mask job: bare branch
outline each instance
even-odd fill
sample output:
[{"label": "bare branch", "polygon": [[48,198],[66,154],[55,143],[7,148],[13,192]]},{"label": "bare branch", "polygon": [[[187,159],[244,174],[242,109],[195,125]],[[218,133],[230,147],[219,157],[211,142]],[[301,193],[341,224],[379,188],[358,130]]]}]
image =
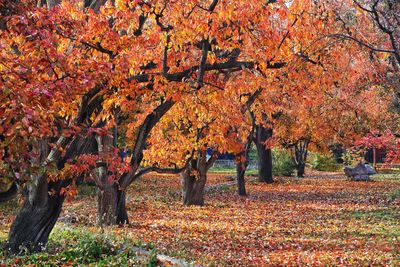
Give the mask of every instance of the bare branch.
[{"label": "bare branch", "polygon": [[332,34],[327,36],[329,37],[342,39],[351,40],[359,44],[360,45],[365,47],[375,52],[379,52],[395,54],[396,53],[394,50],[390,50],[378,48],[373,47],[373,46],[362,41],[351,36],[349,36],[341,34]]},{"label": "bare branch", "polygon": [[[199,65],[197,65],[180,72],[168,74],[159,73],[147,74],[141,74],[129,77],[127,80],[129,82],[134,81],[139,82],[149,82],[152,76],[163,75],[169,81],[181,82],[184,78],[185,79],[189,78],[192,73],[199,69]],[[229,61],[221,63],[207,64],[204,65],[204,71],[225,70],[233,70],[252,69],[256,66],[256,62],[246,61]],[[283,67],[287,64],[283,62],[269,63],[267,63],[267,68],[272,69],[278,69]]]},{"label": "bare branch", "polygon": [[186,18],[189,18],[192,13],[193,13],[196,8],[198,8],[205,11],[212,13],[217,5],[218,4],[218,0],[213,0],[213,1],[208,8],[205,8],[198,4],[195,4],[192,8],[187,15],[183,16]]}]

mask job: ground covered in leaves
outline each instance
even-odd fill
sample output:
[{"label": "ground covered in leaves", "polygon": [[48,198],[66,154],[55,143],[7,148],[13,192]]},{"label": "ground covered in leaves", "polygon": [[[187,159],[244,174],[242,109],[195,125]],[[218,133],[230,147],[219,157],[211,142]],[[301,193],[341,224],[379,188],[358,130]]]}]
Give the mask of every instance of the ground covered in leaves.
[{"label": "ground covered in leaves", "polygon": [[[102,230],[96,227],[96,210],[95,191],[93,187],[85,186],[80,189],[80,196],[66,205],[49,243],[48,253],[42,253],[32,257],[45,257],[44,262],[58,261],[61,263],[73,265],[82,257],[86,264],[97,262],[111,262],[121,266],[138,264],[136,260],[131,259],[126,249],[131,245],[140,246],[174,257],[184,259],[189,262],[206,266],[229,266],[304,265],[314,266],[327,265],[377,265],[400,266],[400,177],[378,177],[372,182],[352,182],[339,175],[314,174],[305,179],[289,178],[278,178],[274,184],[269,185],[258,183],[249,176],[248,183],[249,197],[240,197],[236,195],[234,186],[229,185],[224,174],[218,173],[209,175],[209,185],[228,183],[208,190],[205,207],[185,207],[181,205],[179,178],[168,175],[149,175],[140,180],[129,189],[127,201],[131,224],[125,227],[118,227]],[[78,237],[74,239],[74,230],[90,234],[95,241],[100,237],[111,236],[112,244],[107,249],[95,251],[97,258],[85,254],[85,249]],[[0,221],[0,240],[4,240],[17,205],[13,202],[1,206]],[[84,248],[74,257],[63,256],[61,251],[54,251],[55,246],[70,249]],[[50,251],[58,253],[60,257],[48,259]],[[14,259],[18,263],[24,260],[26,264],[35,262],[26,262],[26,258]],[[5,256],[0,254],[0,262],[6,260]]]}]

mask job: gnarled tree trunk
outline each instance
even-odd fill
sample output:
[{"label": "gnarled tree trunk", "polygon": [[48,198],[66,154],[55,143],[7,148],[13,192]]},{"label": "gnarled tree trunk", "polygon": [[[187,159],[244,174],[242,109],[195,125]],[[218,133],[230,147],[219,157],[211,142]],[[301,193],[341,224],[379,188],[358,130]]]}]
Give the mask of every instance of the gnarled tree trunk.
[{"label": "gnarled tree trunk", "polygon": [[207,179],[207,171],[212,165],[216,158],[215,155],[208,160],[207,161],[206,150],[201,150],[198,154],[198,158],[195,160],[190,160],[184,170],[180,174],[181,178],[183,199],[183,204],[188,206],[191,205],[197,205],[201,206],[204,205],[204,191]]},{"label": "gnarled tree trunk", "polygon": [[34,189],[26,190],[26,199],[22,208],[13,222],[9,234],[5,249],[13,253],[19,253],[20,249],[24,247],[31,251],[40,251],[47,243],[49,235],[57,220],[61,211],[62,205],[64,200],[64,196],[59,194],[49,195],[48,192],[53,190],[58,192],[64,182],[60,181],[47,184],[47,177],[43,177],[39,183],[40,184],[35,185]]},{"label": "gnarled tree trunk", "polygon": [[[47,182],[46,163],[55,163],[60,171],[67,160],[80,153],[88,152],[93,150],[93,138],[89,137],[85,139],[60,137],[57,142],[57,146],[50,151],[47,140],[40,141],[34,149],[38,149],[34,154],[38,155],[37,159],[31,162],[37,166],[40,166],[41,171],[36,175],[31,177],[31,179],[24,190],[25,200],[24,205],[12,223],[5,248],[12,253],[18,253],[21,247],[25,247],[32,251],[37,251],[47,244],[49,235],[55,224],[61,211],[64,200],[64,195],[60,194],[60,190],[70,184],[71,179],[62,180],[51,182]],[[66,148],[66,153],[62,158],[59,148]]]},{"label": "gnarled tree trunk", "polygon": [[272,153],[271,149],[266,146],[265,143],[268,139],[272,137],[272,129],[264,127],[263,125],[259,124],[256,128],[256,136],[255,141],[257,149],[258,157],[258,178],[260,182],[273,183],[272,168]]},{"label": "gnarled tree trunk", "polygon": [[94,175],[96,183],[98,187],[97,199],[98,205],[98,220],[100,225],[112,225],[129,223],[126,207],[125,196],[125,192],[120,189],[116,181],[108,179],[112,175],[107,168],[107,163],[103,160],[105,156],[112,154],[113,139],[111,136],[105,135],[97,135],[96,139],[98,146],[99,159],[97,165]]},{"label": "gnarled tree trunk", "polygon": [[187,169],[181,173],[181,177],[183,198],[183,204],[188,206],[191,205],[196,205],[200,206],[204,205],[204,190],[206,182],[206,175],[199,175],[201,174],[196,175],[190,174],[191,170]]},{"label": "gnarled tree trunk", "polygon": [[97,195],[98,203],[98,219],[100,224],[102,225],[129,224],[128,214],[127,216],[125,197],[125,192],[119,190],[118,185],[113,185],[107,188],[98,189]]},{"label": "gnarled tree trunk", "polygon": [[[41,140],[32,147],[32,155],[37,155],[31,158],[31,164],[34,166],[42,166],[37,174],[31,176],[31,180],[27,184],[24,190],[25,200],[24,205],[13,222],[10,230],[5,248],[12,253],[18,253],[23,246],[30,250],[37,251],[47,243],[49,235],[60,213],[64,197],[59,194],[49,194],[49,192],[58,192],[65,181],[60,181],[48,183],[47,178],[47,174],[43,165],[44,164],[58,159],[60,154],[53,149],[50,153],[50,148],[46,140]],[[66,138],[61,138],[58,143],[60,145],[65,144]]]}]

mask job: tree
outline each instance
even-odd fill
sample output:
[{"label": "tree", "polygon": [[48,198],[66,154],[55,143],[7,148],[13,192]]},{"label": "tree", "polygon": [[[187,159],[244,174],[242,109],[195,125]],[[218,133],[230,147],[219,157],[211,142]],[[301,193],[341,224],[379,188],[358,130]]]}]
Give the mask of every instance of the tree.
[{"label": "tree", "polygon": [[[183,205],[204,205],[204,191],[207,180],[207,172],[217,158],[219,153],[234,152],[239,150],[241,144],[237,142],[237,133],[232,127],[232,123],[237,128],[243,123],[240,119],[241,114],[239,109],[235,106],[237,102],[232,96],[230,91],[213,88],[212,86],[204,86],[199,93],[194,95],[188,94],[183,95],[180,102],[172,108],[170,113],[166,114],[159,122],[159,127],[153,131],[149,140],[147,148],[144,155],[144,163],[152,168],[158,167],[160,171],[181,170],[180,174],[182,185]],[[207,154],[208,150],[212,154]]]},{"label": "tree", "polygon": [[[7,30],[2,30],[1,46],[5,49],[1,56],[2,93],[2,106],[7,107],[1,120],[2,134],[6,138],[2,145],[5,167],[1,169],[8,174],[11,170],[25,181],[31,181],[32,190],[28,190],[25,205],[12,225],[8,240],[8,249],[17,251],[20,245],[31,243],[36,250],[45,243],[61,209],[65,193],[74,190],[73,177],[67,177],[62,173],[67,173],[83,154],[91,154],[101,158],[99,147],[104,146],[103,141],[96,137],[99,127],[107,131],[118,126],[112,115],[117,107],[121,109],[122,119],[118,128],[125,129],[133,151],[128,170],[124,170],[121,175],[114,175],[114,188],[120,198],[124,198],[124,190],[143,173],[139,170],[148,136],[158,122],[179,99],[181,92],[200,89],[207,81],[207,73],[228,75],[248,69],[254,74],[280,68],[286,65],[279,61],[279,51],[270,50],[259,53],[268,43],[275,44],[281,37],[279,32],[269,32],[274,25],[266,14],[272,12],[283,17],[287,15],[283,4],[266,7],[260,3],[250,7],[247,1],[239,1],[226,5],[219,1],[213,1],[206,7],[184,1],[171,3],[154,1],[121,1],[106,3],[102,1],[84,2],[86,9],[82,9],[82,2],[41,1],[38,8],[28,1],[17,6],[23,11],[7,18],[6,23]],[[100,205],[115,205],[115,192],[98,198]],[[105,218],[113,218],[105,223],[115,223],[120,212],[114,208],[100,207],[100,211],[117,212]],[[97,172],[104,174],[104,162],[99,166],[83,165],[88,169],[97,168]],[[260,43],[251,35],[268,36]],[[43,218],[38,222],[27,223],[33,218]],[[87,144],[84,150],[80,144]],[[109,201],[103,197],[111,196]]]},{"label": "tree", "polygon": [[[216,151],[245,151],[253,137],[254,125],[266,125],[262,117],[283,110],[294,110],[293,104],[275,102],[272,97],[294,101],[304,98],[310,100],[313,93],[332,88],[342,70],[342,55],[352,51],[351,47],[341,44],[335,49],[331,39],[319,38],[335,28],[334,17],[317,3],[310,1],[295,1],[289,4],[284,1],[253,2],[245,1],[215,0],[202,4],[195,1],[138,1],[122,0],[64,1],[42,0],[37,3],[27,0],[8,6],[1,4],[1,35],[0,73],[1,103],[0,134],[2,138],[0,171],[3,176],[19,182],[25,193],[25,203],[12,225],[8,239],[8,248],[16,253],[22,245],[30,245],[36,251],[46,242],[49,234],[57,219],[66,196],[73,196],[76,191],[76,179],[91,172],[98,187],[98,209],[100,222],[107,225],[129,222],[125,206],[125,190],[140,176],[151,171],[160,171],[161,165],[142,167],[145,152],[155,131],[162,129],[173,132],[169,124],[160,123],[177,105],[182,104],[189,113],[183,124],[190,131],[181,135],[183,139],[200,129],[199,145],[184,141],[184,150],[175,164],[185,162],[186,181],[190,181],[193,169],[200,177],[194,202],[201,204],[207,168],[211,165],[205,159],[205,148],[217,147]],[[119,164],[118,140],[122,136],[132,152],[126,164]],[[214,110],[204,110],[205,106],[196,100],[206,98],[206,93],[214,97],[207,99]],[[162,163],[163,153],[153,153],[149,156],[154,162]],[[240,183],[244,184],[245,163],[240,170]],[[156,147],[166,139],[154,139],[150,147]],[[181,112],[176,112],[168,121],[172,122],[181,117]],[[225,99],[216,100],[215,91],[224,93]],[[207,126],[215,120],[224,122],[219,126]],[[248,159],[245,153],[239,157],[242,165]],[[189,126],[189,123],[200,123],[201,128]],[[226,103],[232,98],[234,104]]]}]

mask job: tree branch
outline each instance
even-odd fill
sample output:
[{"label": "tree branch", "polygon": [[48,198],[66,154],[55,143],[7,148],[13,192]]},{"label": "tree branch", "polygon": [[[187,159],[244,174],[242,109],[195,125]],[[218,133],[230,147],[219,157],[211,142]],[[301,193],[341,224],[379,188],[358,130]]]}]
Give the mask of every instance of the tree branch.
[{"label": "tree branch", "polygon": [[198,80],[197,78],[198,88],[196,89],[200,89],[203,85],[203,81],[205,72],[205,66],[207,58],[208,52],[208,41],[204,40],[202,42],[202,55],[200,60],[200,64],[198,70]]},{"label": "tree branch", "polygon": [[360,45],[365,47],[375,52],[379,52],[395,54],[396,52],[393,50],[389,50],[378,48],[373,47],[373,46],[362,41],[351,36],[349,36],[341,34],[332,34],[327,36],[329,37],[342,39],[351,40],[359,44]]},{"label": "tree branch", "polygon": [[[147,74],[141,74],[129,77],[127,80],[129,82],[134,81],[139,82],[149,82],[152,75],[153,76],[162,75],[169,81],[181,82],[184,78],[185,79],[189,78],[192,73],[199,69],[199,65],[196,65],[180,72],[168,74],[159,73]],[[204,72],[218,70],[247,69],[251,69],[256,66],[256,62],[244,61],[226,61],[228,62],[209,64],[204,64]],[[278,69],[284,67],[287,63],[281,62],[272,63],[268,62],[267,64],[267,68],[272,69]]]},{"label": "tree branch", "polygon": [[208,8],[205,8],[198,4],[195,4],[192,8],[187,15],[184,16],[186,19],[190,17],[190,16],[194,11],[197,7],[198,8],[211,13],[213,12],[218,3],[218,0],[213,0],[213,1]]},{"label": "tree branch", "polygon": [[124,189],[136,179],[135,174],[138,169],[143,158],[143,151],[146,145],[146,141],[152,129],[161,118],[175,103],[172,99],[168,99],[168,100],[159,105],[154,111],[149,114],[144,121],[140,127],[137,136],[134,147],[130,164],[132,168],[131,171],[122,175],[120,181],[120,186]]}]

